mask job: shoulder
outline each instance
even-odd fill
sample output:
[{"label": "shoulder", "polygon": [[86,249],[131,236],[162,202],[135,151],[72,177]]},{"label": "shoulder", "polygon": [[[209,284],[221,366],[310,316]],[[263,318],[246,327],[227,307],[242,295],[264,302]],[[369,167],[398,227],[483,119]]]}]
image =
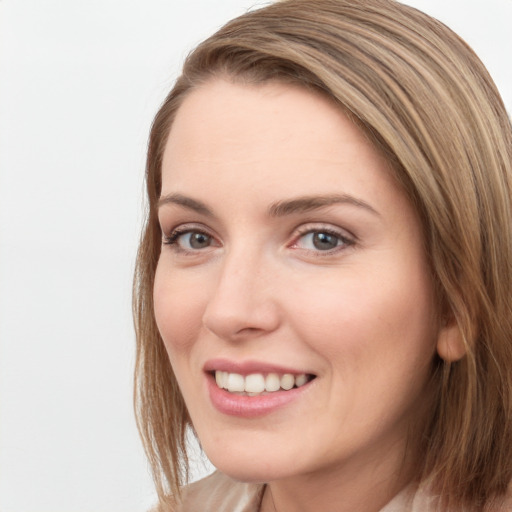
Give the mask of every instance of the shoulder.
[{"label": "shoulder", "polygon": [[197,510],[204,512],[257,512],[260,504],[263,491],[263,485],[238,482],[217,471],[203,479],[188,485],[183,490],[181,503],[175,508],[176,512],[193,512]]},{"label": "shoulder", "polygon": [[[400,493],[387,505],[379,512],[439,512],[443,511],[447,512],[445,508],[441,506],[441,502],[439,494],[433,492],[430,485],[424,483],[417,486],[412,484],[406,488]],[[496,498],[486,505],[468,508],[464,508],[462,512],[512,512],[512,485],[510,485],[506,494]]]}]

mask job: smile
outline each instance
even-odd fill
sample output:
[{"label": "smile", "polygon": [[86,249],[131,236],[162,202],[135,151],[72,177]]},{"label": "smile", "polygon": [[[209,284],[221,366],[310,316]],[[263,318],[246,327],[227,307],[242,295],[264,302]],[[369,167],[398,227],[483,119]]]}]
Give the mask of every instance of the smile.
[{"label": "smile", "polygon": [[217,386],[232,393],[248,396],[258,396],[281,391],[288,391],[294,388],[302,387],[315,377],[304,373],[296,375],[288,373],[283,374],[273,373],[264,374],[262,373],[252,373],[245,376],[238,373],[216,370],[214,373]]}]

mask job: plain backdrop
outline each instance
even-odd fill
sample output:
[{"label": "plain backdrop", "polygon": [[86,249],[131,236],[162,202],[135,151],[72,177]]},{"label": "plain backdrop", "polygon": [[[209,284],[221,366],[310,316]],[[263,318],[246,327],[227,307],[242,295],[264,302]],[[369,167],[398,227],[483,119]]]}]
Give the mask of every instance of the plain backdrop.
[{"label": "plain backdrop", "polygon": [[[154,113],[178,73],[184,57],[191,48],[227,20],[258,4],[257,0],[0,0],[0,512],[142,512],[156,501],[133,419],[131,396],[134,344],[131,314],[131,278],[143,207],[143,172],[148,131]],[[512,101],[512,0],[410,0],[411,4],[433,14],[459,32],[477,51],[495,78],[510,111]],[[197,478],[208,470],[198,458],[193,477]]]}]

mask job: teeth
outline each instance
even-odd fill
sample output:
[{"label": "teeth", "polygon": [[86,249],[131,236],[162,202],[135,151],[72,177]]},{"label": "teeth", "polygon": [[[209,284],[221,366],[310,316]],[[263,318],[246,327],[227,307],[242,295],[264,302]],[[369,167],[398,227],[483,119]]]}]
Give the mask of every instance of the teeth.
[{"label": "teeth", "polygon": [[280,388],[280,379],[278,375],[274,373],[269,373],[271,374],[268,374],[265,380],[265,387],[266,391],[271,392],[278,391]]},{"label": "teeth", "polygon": [[289,390],[295,387],[300,387],[306,384],[310,380],[306,374],[293,375],[289,374],[279,375],[275,373],[269,373],[266,376],[260,373],[256,373],[245,376],[239,374],[220,371],[215,371],[215,379],[218,387],[225,389],[233,393],[245,393],[249,396],[256,396],[265,393],[274,392],[280,390]]},{"label": "teeth", "polygon": [[250,374],[245,379],[245,391],[249,393],[260,393],[265,391],[265,377],[261,374]]},{"label": "teeth", "polygon": [[295,379],[295,385],[298,387],[300,387],[307,383],[307,376],[304,374],[300,375],[298,375]]},{"label": "teeth", "polygon": [[233,392],[241,392],[245,391],[245,380],[243,376],[238,374],[233,373],[229,373],[227,377],[227,386],[228,391]]},{"label": "teeth", "polygon": [[284,374],[281,378],[281,387],[286,390],[288,390],[292,389],[295,383],[295,379],[293,375],[289,374]]}]

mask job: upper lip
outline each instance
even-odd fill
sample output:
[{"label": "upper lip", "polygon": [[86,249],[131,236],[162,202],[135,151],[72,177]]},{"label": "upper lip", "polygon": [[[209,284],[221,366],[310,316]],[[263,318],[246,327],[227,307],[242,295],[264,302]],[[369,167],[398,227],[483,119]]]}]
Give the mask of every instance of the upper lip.
[{"label": "upper lip", "polygon": [[236,361],[218,358],[220,359],[212,359],[207,361],[202,369],[206,372],[222,371],[230,373],[235,373],[243,375],[247,375],[257,373],[265,373],[290,374],[294,375],[307,374],[311,374],[310,372],[291,368],[271,363],[256,360]]}]

